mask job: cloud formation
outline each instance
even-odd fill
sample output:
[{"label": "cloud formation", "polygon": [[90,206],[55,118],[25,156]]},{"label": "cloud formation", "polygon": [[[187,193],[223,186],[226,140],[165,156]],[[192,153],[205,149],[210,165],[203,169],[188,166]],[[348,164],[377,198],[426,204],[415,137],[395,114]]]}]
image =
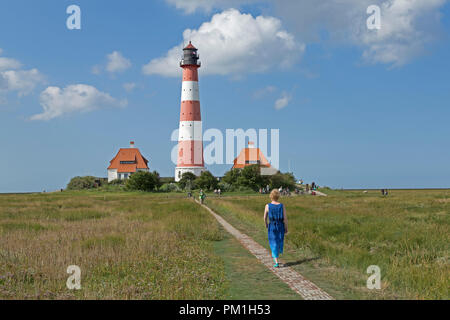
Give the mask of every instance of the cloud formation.
[{"label": "cloud formation", "polygon": [[[4,57],[0,57],[0,103],[6,103],[5,95],[10,92],[16,92],[19,96],[29,95],[37,85],[45,82],[44,76],[35,68],[28,70],[22,70],[22,64],[16,59]],[[4,51],[0,49],[0,55]]]},{"label": "cloud formation", "polygon": [[71,113],[83,113],[107,107],[124,107],[128,104],[126,100],[119,100],[112,97],[107,93],[102,92],[92,86],[83,84],[77,84],[75,85],[70,85],[62,89],[58,87],[49,87],[42,92],[40,96],[40,103],[43,108],[43,112],[30,117],[30,120],[50,120]]},{"label": "cloud formation", "polygon": [[114,51],[106,56],[106,64],[101,64],[103,65],[98,64],[93,66],[91,70],[93,74],[97,75],[101,74],[103,69],[112,74],[117,73],[121,73],[129,69],[132,65],[131,61],[123,56],[120,52]]},{"label": "cloud formation", "polygon": [[280,110],[284,108],[288,105],[292,98],[287,92],[282,92],[282,93],[281,97],[276,100],[274,106],[276,110]]},{"label": "cloud formation", "polygon": [[131,67],[131,64],[130,60],[126,59],[120,52],[116,51],[115,51],[110,54],[107,55],[107,60],[108,60],[106,68],[107,71],[111,73],[119,72],[123,72]]},{"label": "cloud formation", "polygon": [[[200,59],[203,63],[203,74],[235,75],[252,72],[263,72],[272,68],[289,67],[301,57],[305,49],[304,44],[299,43],[295,40],[293,35],[284,30],[280,20],[272,17],[261,16],[255,17],[249,14],[243,14],[235,9],[230,9],[221,13],[215,14],[209,22],[205,22],[196,30],[186,29],[183,34],[184,42],[191,40],[193,44],[199,46]],[[178,68],[184,44],[182,43],[169,50],[164,57],[153,59],[143,67],[143,73],[148,75],[155,74],[166,76],[179,76]]]},{"label": "cloud formation", "polygon": [[[272,4],[276,16],[281,18],[289,27],[290,31],[294,33],[296,38],[306,43],[310,43],[324,41],[321,36],[325,30],[330,41],[341,44],[360,47],[362,51],[362,59],[369,63],[380,63],[395,66],[400,66],[405,64],[424,53],[428,45],[436,39],[440,25],[440,9],[449,1],[445,0],[282,0],[262,0],[258,1],[246,0],[166,0],[166,2],[173,5],[187,13],[192,13],[198,10],[209,11],[213,9],[220,9],[255,2]],[[368,30],[366,25],[367,15],[366,10],[371,5],[377,5],[381,7],[382,25],[380,30]]]}]

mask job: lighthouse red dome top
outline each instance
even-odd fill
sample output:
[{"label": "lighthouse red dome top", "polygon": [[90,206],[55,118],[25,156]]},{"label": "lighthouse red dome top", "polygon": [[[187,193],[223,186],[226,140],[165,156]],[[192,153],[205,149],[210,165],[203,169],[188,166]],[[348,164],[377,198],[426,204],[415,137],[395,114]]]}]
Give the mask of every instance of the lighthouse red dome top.
[{"label": "lighthouse red dome top", "polygon": [[191,41],[189,41],[189,43],[183,50],[189,49],[193,50],[197,50],[197,48],[192,45]]}]

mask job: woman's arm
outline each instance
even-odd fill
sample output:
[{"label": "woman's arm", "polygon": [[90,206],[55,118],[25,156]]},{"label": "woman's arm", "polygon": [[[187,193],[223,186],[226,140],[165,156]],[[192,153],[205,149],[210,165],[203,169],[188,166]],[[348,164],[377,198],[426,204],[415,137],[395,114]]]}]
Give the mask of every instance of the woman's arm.
[{"label": "woman's arm", "polygon": [[264,214],[264,222],[267,229],[268,226],[267,218],[268,214],[268,206],[266,203]]},{"label": "woman's arm", "polygon": [[284,205],[283,206],[284,221],[285,231],[286,235],[288,232],[288,222],[287,218],[286,209]]}]

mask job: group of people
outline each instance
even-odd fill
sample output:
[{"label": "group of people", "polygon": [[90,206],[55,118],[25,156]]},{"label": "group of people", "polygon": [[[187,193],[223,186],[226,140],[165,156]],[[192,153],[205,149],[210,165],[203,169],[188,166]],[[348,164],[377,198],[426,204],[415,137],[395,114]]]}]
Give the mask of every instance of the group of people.
[{"label": "group of people", "polygon": [[266,185],[268,186],[259,189],[259,193],[262,194],[268,194],[270,191],[269,185]]},{"label": "group of people", "polygon": [[220,197],[222,192],[220,188],[219,189],[215,189],[214,192],[214,193]]},{"label": "group of people", "polygon": [[388,194],[388,189],[381,189],[382,196],[387,196]]},{"label": "group of people", "polygon": [[291,194],[290,190],[291,189],[287,188],[280,187],[278,190],[281,195],[286,196],[290,196]]},{"label": "group of people", "polygon": [[[286,188],[280,187],[278,190],[281,195],[286,196],[290,196],[291,194],[291,192],[289,188]],[[268,194],[270,190],[268,184],[266,187],[262,188],[259,189],[259,193],[262,194]],[[298,190],[296,187],[295,192],[297,194],[298,194]]]}]

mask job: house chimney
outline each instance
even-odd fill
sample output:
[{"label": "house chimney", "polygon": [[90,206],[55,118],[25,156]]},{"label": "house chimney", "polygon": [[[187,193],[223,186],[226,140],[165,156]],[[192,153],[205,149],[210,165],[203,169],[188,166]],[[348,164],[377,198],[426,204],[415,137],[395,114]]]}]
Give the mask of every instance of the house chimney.
[{"label": "house chimney", "polygon": [[255,146],[254,142],[250,141],[248,143],[248,148],[255,148]]},{"label": "house chimney", "polygon": [[135,146],[134,141],[131,141],[130,144],[130,148],[135,148]]}]

